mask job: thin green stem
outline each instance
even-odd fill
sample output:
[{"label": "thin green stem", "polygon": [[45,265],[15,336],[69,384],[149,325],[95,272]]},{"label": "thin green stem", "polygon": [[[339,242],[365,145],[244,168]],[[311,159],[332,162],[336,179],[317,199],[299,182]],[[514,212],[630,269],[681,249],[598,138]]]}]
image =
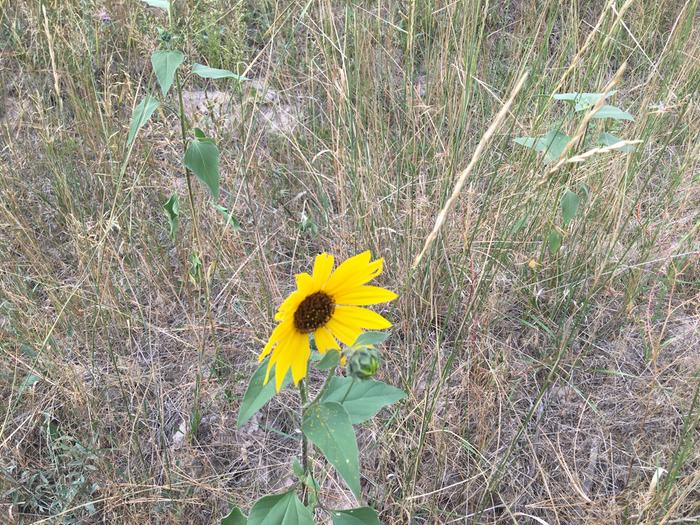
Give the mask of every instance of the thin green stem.
[{"label": "thin green stem", "polygon": [[327,390],[330,384],[332,378],[334,374],[336,368],[334,367],[329,370],[323,385],[320,391],[315,397],[311,403],[312,404],[321,399]]},{"label": "thin green stem", "polygon": [[[305,478],[309,474],[310,470],[309,461],[309,448],[306,436],[302,430],[302,466]],[[308,403],[308,398],[305,381],[304,379],[299,382],[299,389],[301,405],[300,412],[300,421],[303,421],[303,413]],[[308,500],[308,496],[306,488],[304,489],[303,498],[304,504],[306,505]]]},{"label": "thin green stem", "polygon": [[348,389],[344,395],[343,398],[340,403],[342,405],[345,401],[347,398],[347,397],[355,384],[357,380],[354,376],[352,379],[352,381]]}]

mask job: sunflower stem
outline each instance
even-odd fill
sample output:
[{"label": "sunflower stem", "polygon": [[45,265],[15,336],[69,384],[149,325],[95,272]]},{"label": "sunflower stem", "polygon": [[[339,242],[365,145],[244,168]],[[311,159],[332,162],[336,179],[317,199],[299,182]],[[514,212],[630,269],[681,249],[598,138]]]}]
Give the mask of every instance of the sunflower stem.
[{"label": "sunflower stem", "polygon": [[[302,467],[305,476],[308,476],[309,472],[308,443],[306,436],[302,430]],[[305,380],[302,379],[299,383],[299,389],[301,404],[301,419],[303,422],[303,413],[308,403],[308,396],[307,394]],[[308,500],[308,496],[306,488],[304,488],[303,495],[303,501],[306,506]]]},{"label": "sunflower stem", "polygon": [[311,403],[312,404],[316,402],[322,398],[328,388],[330,384],[331,379],[334,375],[336,368],[334,367],[328,371],[328,373],[324,383],[321,389],[314,399]]},{"label": "sunflower stem", "polygon": [[352,381],[348,389],[345,393],[340,403],[341,405],[344,403],[357,380],[357,378],[353,376]]}]

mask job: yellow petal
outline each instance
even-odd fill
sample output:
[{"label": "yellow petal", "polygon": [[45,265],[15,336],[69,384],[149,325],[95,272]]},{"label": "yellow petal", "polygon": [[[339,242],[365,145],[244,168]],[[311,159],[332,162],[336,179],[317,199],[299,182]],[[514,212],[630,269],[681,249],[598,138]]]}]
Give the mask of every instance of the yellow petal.
[{"label": "yellow petal", "polygon": [[280,321],[289,316],[293,314],[304,299],[306,295],[298,291],[295,291],[286,298],[280,306],[277,311],[275,315],[275,320]]},{"label": "yellow petal", "polygon": [[284,337],[290,328],[292,328],[292,322],[282,322],[275,327],[266,344],[264,348],[260,354],[258,358],[258,362],[262,362],[266,356],[270,353],[277,342]]},{"label": "yellow petal", "polygon": [[353,324],[348,325],[338,319],[337,319],[335,315],[327,322],[326,326],[336,338],[340,340],[344,345],[349,346],[353,345],[356,339],[362,333],[362,329],[359,325]]},{"label": "yellow petal", "polygon": [[325,354],[328,350],[333,349],[340,350],[337,342],[331,333],[326,329],[326,328],[322,327],[314,332],[314,337],[318,350],[321,354]]},{"label": "yellow petal", "polygon": [[273,364],[272,358],[271,357],[267,364],[266,375],[263,383],[265,386],[268,382],[270,378],[270,374]]},{"label": "yellow petal", "polygon": [[355,288],[365,284],[370,281],[381,273],[383,268],[383,258],[370,262],[371,254],[367,251],[350,258],[342,263],[329,278],[324,290],[334,298]]},{"label": "yellow petal", "polygon": [[365,285],[350,289],[340,294],[334,296],[335,303],[341,305],[371,305],[391,301],[397,298],[397,294],[381,287]]},{"label": "yellow petal", "polygon": [[303,294],[306,295],[319,291],[314,287],[314,280],[311,275],[305,272],[294,275],[297,286],[297,291]]},{"label": "yellow petal", "polygon": [[310,352],[309,338],[307,334],[300,334],[300,337],[295,338],[294,346],[290,353],[293,355],[292,360],[292,374],[295,385],[307,375],[307,368]]},{"label": "yellow petal", "polygon": [[280,343],[273,353],[271,360],[275,360],[275,384],[276,392],[280,391],[284,379],[288,372],[291,365],[291,356],[292,358],[291,346],[294,336],[288,337]]},{"label": "yellow petal", "polygon": [[314,285],[320,290],[323,288],[332,272],[334,263],[334,257],[326,253],[322,253],[315,258],[313,273]]},{"label": "yellow petal", "polygon": [[355,306],[337,306],[334,313],[334,318],[336,318],[345,325],[356,325],[365,329],[385,329],[391,327],[391,323],[381,315],[368,309]]}]

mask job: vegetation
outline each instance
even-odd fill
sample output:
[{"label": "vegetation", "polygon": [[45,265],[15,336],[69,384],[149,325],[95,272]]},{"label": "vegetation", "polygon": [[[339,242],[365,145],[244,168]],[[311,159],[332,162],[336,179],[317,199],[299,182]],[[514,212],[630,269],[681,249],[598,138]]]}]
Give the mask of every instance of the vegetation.
[{"label": "vegetation", "polygon": [[[0,400],[0,523],[283,523],[283,518],[339,524],[376,523],[693,523],[700,519],[700,106],[698,0],[510,1],[224,1],[0,0]],[[398,299],[373,306],[393,327],[338,345],[350,363],[312,353],[307,378],[287,376],[279,394],[257,361],[278,322],[274,314],[319,254],[334,253],[338,263],[367,250],[385,265],[375,284],[397,293]],[[356,430],[356,456],[348,432],[331,445],[314,421]]]}]

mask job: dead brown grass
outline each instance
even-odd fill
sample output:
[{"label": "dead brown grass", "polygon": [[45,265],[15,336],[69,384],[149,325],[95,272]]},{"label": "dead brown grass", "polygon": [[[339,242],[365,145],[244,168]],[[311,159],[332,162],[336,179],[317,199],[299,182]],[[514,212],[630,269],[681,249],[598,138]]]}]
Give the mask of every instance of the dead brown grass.
[{"label": "dead brown grass", "polygon": [[[187,98],[197,122],[216,136],[222,153],[222,201],[242,223],[240,231],[226,227],[200,187],[195,194],[211,299],[209,320],[202,287],[188,281],[192,218],[184,208],[177,241],[171,242],[160,206],[174,190],[185,196],[176,116],[162,109],[144,130],[122,182],[118,176],[131,107],[154,82],[147,61],[162,17],[131,1],[46,3],[46,15],[33,2],[0,2],[3,49],[0,56],[0,400],[0,523],[216,523],[232,503],[248,508],[258,496],[291,485],[290,459],[298,450],[294,395],[286,391],[239,431],[235,426],[236,412],[278,303],[317,252],[330,251],[341,259],[367,247],[387,259],[383,284],[401,293],[387,314],[395,323],[381,376],[407,391],[409,399],[360,430],[364,496],[386,523],[691,523],[700,518],[698,406],[700,323],[698,284],[699,167],[697,2],[626,2],[622,25],[610,4],[435,2],[360,4],[248,2],[234,19],[247,24],[242,59],[255,81],[239,87],[193,84]],[[533,189],[545,170],[509,141],[512,135],[534,135],[560,116],[544,98],[564,77],[563,90],[593,91],[606,85],[624,59],[630,64],[615,104],[634,109],[637,120],[621,133],[644,142],[634,157],[603,153]],[[421,267],[409,270],[451,188],[502,101],[526,68],[530,81],[505,125],[472,173]],[[586,211],[567,234],[564,252],[553,258],[544,246],[563,189],[585,183],[591,189]],[[331,470],[316,463],[324,498],[330,507],[351,507],[354,499]],[[203,419],[195,436],[188,435],[198,374]],[[526,213],[530,221],[523,232],[512,235],[512,225]],[[103,8],[112,18],[107,25],[97,16]]]}]

